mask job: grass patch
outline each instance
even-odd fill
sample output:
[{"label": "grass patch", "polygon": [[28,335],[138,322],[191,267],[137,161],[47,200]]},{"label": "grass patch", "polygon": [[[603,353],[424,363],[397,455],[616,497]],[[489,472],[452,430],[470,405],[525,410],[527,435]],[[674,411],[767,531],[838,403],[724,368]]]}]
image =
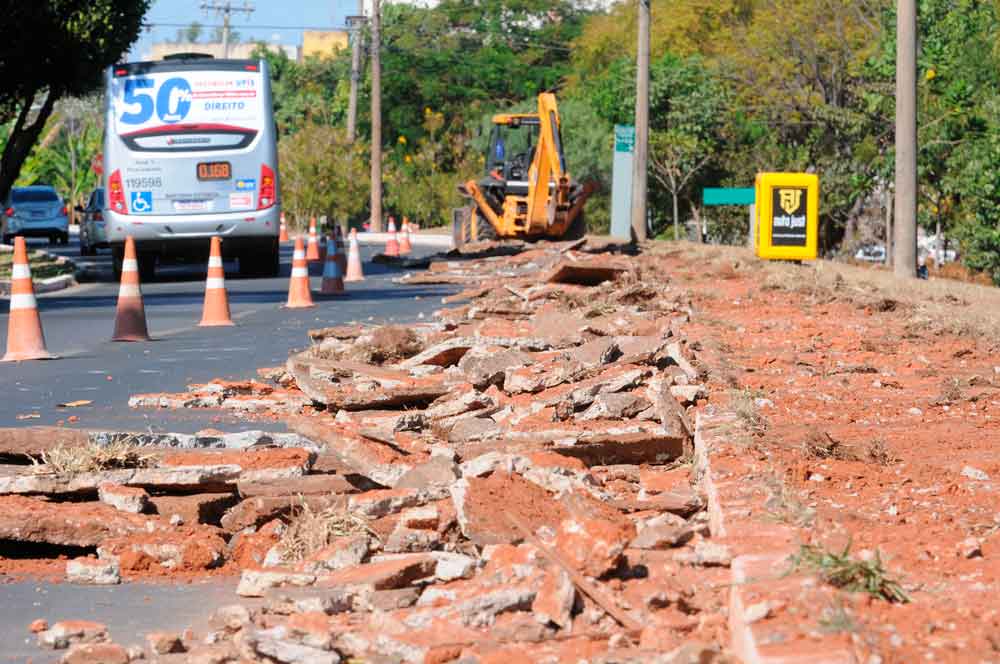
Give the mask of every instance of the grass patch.
[{"label": "grass patch", "polygon": [[36,473],[52,473],[62,476],[69,477],[108,470],[150,467],[156,464],[156,455],[143,453],[141,448],[128,439],[120,439],[105,445],[95,443],[73,447],[60,445],[42,453],[41,460],[32,459],[36,466]]},{"label": "grass patch", "polygon": [[330,545],[338,538],[365,533],[379,537],[370,527],[366,519],[343,508],[332,507],[318,512],[302,501],[287,527],[278,544],[282,559],[287,562],[295,562],[302,561],[318,551]]},{"label": "grass patch", "polygon": [[760,408],[757,403],[758,399],[764,398],[764,392],[747,388],[730,390],[729,394],[730,400],[730,408],[740,419],[751,434],[758,435],[762,434],[767,430],[768,424],[767,419],[760,412]]},{"label": "grass patch", "polygon": [[803,571],[817,574],[825,582],[837,588],[852,592],[864,592],[874,597],[894,603],[907,603],[911,601],[899,582],[889,577],[877,551],[871,559],[863,560],[852,558],[850,554],[851,545],[849,542],[841,552],[830,551],[817,545],[802,545],[798,553],[791,557],[792,571]]},{"label": "grass patch", "polygon": [[[66,261],[58,262],[53,258],[47,256],[43,256],[39,251],[29,252],[29,264],[33,280],[45,279],[51,277],[74,273],[74,268],[71,262]],[[7,280],[11,279],[13,260],[13,252],[1,252],[0,257],[0,280]]]},{"label": "grass patch", "polygon": [[775,476],[766,482],[769,490],[769,496],[765,503],[765,507],[768,516],[771,520],[801,528],[809,527],[814,523],[816,516],[816,511],[801,501],[798,494],[792,489],[787,484],[782,478]]}]

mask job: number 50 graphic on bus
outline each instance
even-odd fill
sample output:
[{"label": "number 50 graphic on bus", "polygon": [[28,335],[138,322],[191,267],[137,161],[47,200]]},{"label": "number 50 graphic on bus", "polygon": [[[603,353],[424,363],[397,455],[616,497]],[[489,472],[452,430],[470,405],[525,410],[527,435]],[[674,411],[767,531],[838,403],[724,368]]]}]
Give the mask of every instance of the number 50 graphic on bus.
[{"label": "number 50 graphic on bus", "polygon": [[190,112],[192,95],[190,85],[186,79],[176,77],[167,80],[161,85],[155,96],[155,104],[152,90],[155,86],[155,80],[148,78],[126,79],[122,101],[129,106],[139,105],[138,111],[125,110],[119,119],[122,123],[136,125],[144,124],[152,118],[154,111],[162,122],[170,124],[183,120]]}]

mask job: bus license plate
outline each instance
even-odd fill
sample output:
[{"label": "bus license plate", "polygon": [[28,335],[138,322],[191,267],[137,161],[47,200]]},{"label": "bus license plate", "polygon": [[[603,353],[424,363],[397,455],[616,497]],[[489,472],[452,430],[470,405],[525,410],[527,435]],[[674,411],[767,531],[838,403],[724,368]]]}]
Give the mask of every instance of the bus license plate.
[{"label": "bus license plate", "polygon": [[231,164],[228,162],[202,162],[197,164],[197,177],[199,181],[227,180],[231,179]]}]

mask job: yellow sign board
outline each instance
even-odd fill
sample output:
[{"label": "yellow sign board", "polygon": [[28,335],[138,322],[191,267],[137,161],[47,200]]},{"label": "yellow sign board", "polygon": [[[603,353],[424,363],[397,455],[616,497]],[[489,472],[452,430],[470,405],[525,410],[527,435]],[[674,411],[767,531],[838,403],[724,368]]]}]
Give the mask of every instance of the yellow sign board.
[{"label": "yellow sign board", "polygon": [[816,174],[793,173],[759,173],[756,179],[756,226],[755,241],[756,253],[760,258],[775,260],[816,260],[818,253],[819,178]]}]

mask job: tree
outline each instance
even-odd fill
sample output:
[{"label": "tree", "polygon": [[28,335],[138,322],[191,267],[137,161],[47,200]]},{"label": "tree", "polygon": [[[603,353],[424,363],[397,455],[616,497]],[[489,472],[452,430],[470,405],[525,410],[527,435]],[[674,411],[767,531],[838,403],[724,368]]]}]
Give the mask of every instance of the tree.
[{"label": "tree", "polygon": [[183,29],[184,42],[193,43],[197,43],[199,40],[203,32],[203,27],[201,23],[197,21],[193,21],[188,27]]},{"label": "tree", "polygon": [[0,200],[5,199],[59,99],[68,96],[82,96],[99,87],[104,69],[118,60],[138,37],[142,20],[151,0],[38,0],[30,3],[9,0],[2,9],[6,22],[18,29],[6,31],[0,45],[0,125],[10,123],[0,160]]},{"label": "tree", "polygon": [[367,146],[361,142],[348,144],[342,130],[331,126],[310,124],[301,128],[291,137],[283,140],[279,145],[283,205],[291,214],[294,219],[325,214],[336,220],[345,220],[361,215],[367,207],[368,188],[367,167]]}]

